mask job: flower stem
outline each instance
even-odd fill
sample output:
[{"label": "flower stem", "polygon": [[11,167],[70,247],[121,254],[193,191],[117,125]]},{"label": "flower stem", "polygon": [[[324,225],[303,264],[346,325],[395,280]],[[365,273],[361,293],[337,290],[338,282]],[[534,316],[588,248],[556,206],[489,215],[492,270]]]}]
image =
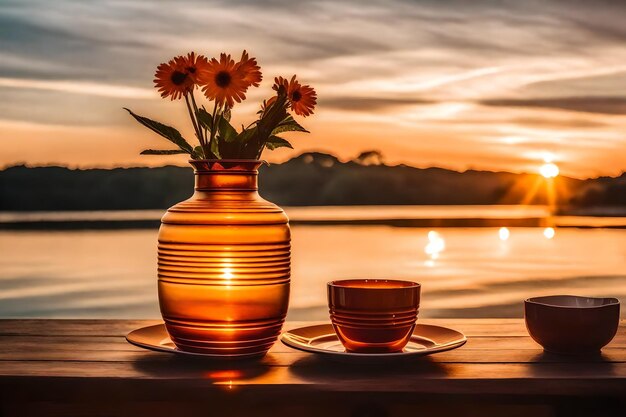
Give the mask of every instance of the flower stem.
[{"label": "flower stem", "polygon": [[185,99],[187,106],[188,111],[197,137],[200,143],[201,147],[203,147],[203,139],[201,134],[193,112],[191,106],[188,95],[189,94],[185,94]]},{"label": "flower stem", "polygon": [[219,124],[216,120],[216,117],[218,105],[217,101],[215,101],[214,107],[212,115],[212,126],[209,143],[209,148],[212,154],[212,144],[215,139],[216,141],[215,135],[218,128]]},{"label": "flower stem", "polygon": [[263,152],[265,147],[265,143],[266,142],[262,143],[257,155],[257,158],[255,159],[260,160],[261,158],[262,152]]},{"label": "flower stem", "polygon": [[196,117],[196,122],[198,126],[199,132],[201,136],[203,141],[205,140],[205,135],[204,135],[201,127],[200,124],[197,119],[198,109],[193,91],[193,89],[190,93],[192,105],[193,105],[194,113],[194,114]]},{"label": "flower stem", "polygon": [[203,151],[204,157],[207,158],[210,154],[210,149],[207,149],[208,145],[206,137],[207,137],[207,129],[200,125],[197,114],[198,114],[198,108],[193,91],[193,89],[190,94],[195,116],[199,134],[200,134],[200,144]]}]

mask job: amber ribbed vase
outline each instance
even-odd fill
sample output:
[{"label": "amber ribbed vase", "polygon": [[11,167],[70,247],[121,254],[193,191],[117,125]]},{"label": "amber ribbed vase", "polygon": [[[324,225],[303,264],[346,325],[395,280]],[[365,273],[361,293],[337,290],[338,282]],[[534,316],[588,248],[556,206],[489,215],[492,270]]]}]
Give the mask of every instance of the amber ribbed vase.
[{"label": "amber ribbed vase", "polygon": [[246,160],[191,160],[195,170],[195,191],[192,197],[170,208],[163,217],[159,233],[158,254],[158,286],[160,309],[171,339],[179,349],[227,359],[263,356],[276,341],[287,313],[290,287],[290,231],[287,217],[281,208],[261,198],[258,193],[257,180],[260,161]]}]

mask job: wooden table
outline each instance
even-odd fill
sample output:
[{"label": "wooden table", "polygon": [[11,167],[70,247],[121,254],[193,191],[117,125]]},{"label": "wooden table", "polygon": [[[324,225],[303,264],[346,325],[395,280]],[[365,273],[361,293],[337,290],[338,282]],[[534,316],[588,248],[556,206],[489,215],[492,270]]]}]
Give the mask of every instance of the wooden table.
[{"label": "wooden table", "polygon": [[[134,320],[0,320],[0,416],[127,416],[287,416],[388,416],[405,415],[436,416],[486,416],[619,415],[626,416],[626,323],[622,322],[617,336],[599,357],[575,358],[545,354],[528,336],[522,319],[451,319],[421,321],[459,329],[468,336],[468,343],[461,348],[395,366],[356,366],[327,362],[309,354],[290,349],[278,342],[260,363],[219,364],[142,350],[127,343],[124,337],[130,330],[158,322]],[[291,322],[286,329],[314,323]]]}]

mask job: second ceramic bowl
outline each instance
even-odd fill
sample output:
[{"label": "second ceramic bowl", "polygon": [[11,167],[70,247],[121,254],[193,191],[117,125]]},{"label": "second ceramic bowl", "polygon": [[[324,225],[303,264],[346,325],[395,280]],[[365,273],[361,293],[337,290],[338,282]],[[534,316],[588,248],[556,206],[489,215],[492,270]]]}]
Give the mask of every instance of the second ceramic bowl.
[{"label": "second ceramic bowl", "polygon": [[564,354],[582,354],[597,353],[612,340],[617,331],[620,314],[620,301],[615,298],[599,298],[564,295],[557,295],[553,296],[536,297],[525,300],[525,321],[530,336],[548,352]]}]

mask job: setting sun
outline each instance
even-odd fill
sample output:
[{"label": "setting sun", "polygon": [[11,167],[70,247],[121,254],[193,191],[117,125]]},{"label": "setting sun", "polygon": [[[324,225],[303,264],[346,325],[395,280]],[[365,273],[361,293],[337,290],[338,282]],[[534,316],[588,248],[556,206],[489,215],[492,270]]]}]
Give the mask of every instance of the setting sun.
[{"label": "setting sun", "polygon": [[543,177],[548,179],[557,177],[559,174],[559,169],[557,165],[551,162],[547,163],[546,163],[541,166],[539,171],[540,173]]}]

